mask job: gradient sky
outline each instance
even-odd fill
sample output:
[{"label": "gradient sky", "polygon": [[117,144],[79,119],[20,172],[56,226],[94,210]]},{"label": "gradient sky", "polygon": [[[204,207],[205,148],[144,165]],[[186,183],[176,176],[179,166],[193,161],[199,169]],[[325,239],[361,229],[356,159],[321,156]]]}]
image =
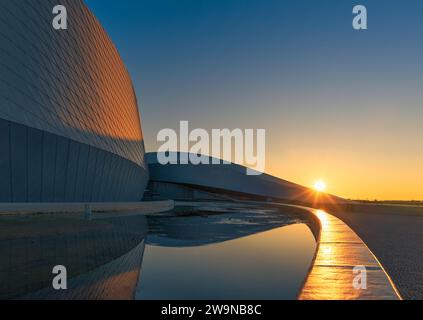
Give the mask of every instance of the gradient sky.
[{"label": "gradient sky", "polygon": [[[327,182],[329,192],[348,198],[373,199],[423,200],[423,37],[423,2],[419,0],[394,1],[290,0],[86,0],[117,46],[132,76],[139,100],[146,146],[148,151],[156,151],[159,145],[156,141],[157,132],[164,128],[179,128],[179,120],[189,120],[192,127],[210,128],[267,128],[267,143],[266,172],[309,187],[320,178]],[[368,31],[354,31],[352,27],[352,7],[357,4],[367,5],[369,17]]]}]

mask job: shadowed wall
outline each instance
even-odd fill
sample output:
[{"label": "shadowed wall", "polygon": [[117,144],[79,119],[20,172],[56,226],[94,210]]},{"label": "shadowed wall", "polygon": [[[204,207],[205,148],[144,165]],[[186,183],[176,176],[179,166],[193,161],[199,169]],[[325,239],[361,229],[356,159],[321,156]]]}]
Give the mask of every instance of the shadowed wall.
[{"label": "shadowed wall", "polygon": [[0,202],[65,202],[98,201],[140,201],[148,179],[148,170],[144,161],[144,144],[137,102],[130,77],[113,43],[96,19],[81,0],[60,1],[68,10],[68,30],[55,30],[52,26],[52,8],[58,4],[50,0],[0,1],[0,176]]}]

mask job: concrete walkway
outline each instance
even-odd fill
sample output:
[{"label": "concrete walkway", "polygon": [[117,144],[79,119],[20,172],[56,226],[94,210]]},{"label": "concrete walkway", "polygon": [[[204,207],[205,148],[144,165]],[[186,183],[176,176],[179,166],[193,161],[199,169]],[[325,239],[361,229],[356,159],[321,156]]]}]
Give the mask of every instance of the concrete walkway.
[{"label": "concrete walkway", "polygon": [[28,214],[47,213],[82,213],[86,212],[86,207],[88,204],[88,208],[96,217],[106,214],[104,213],[127,212],[139,214],[150,214],[164,212],[172,210],[174,207],[174,200],[166,200],[164,201],[151,201],[135,202],[85,203],[0,203],[0,215]]},{"label": "concrete walkway", "polygon": [[[334,215],[346,223],[351,227],[377,257],[394,282],[400,292],[402,297],[407,300],[423,300],[423,207],[418,208],[419,212],[414,208],[399,206],[387,208],[386,213],[379,213],[379,208],[374,209],[374,206],[365,207],[363,206],[357,211],[351,212],[345,211],[333,212]],[[410,211],[412,208],[414,212]]]},{"label": "concrete walkway", "polygon": [[[319,220],[321,225],[321,229],[319,242],[315,260],[310,273],[299,297],[300,300],[397,300],[401,298],[393,283],[377,259],[355,232],[339,219],[323,211],[308,208],[304,208],[314,214]],[[353,285],[356,275],[353,270],[355,266],[364,266],[367,271],[367,289],[355,289]]]}]

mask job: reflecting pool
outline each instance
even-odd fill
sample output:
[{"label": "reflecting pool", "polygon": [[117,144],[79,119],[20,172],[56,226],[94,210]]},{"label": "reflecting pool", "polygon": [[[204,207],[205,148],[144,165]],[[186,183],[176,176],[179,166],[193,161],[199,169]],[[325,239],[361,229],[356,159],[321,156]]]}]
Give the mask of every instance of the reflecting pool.
[{"label": "reflecting pool", "polygon": [[[312,224],[308,217],[289,209],[269,205],[213,202],[199,203],[178,203],[174,211],[148,216],[134,212],[97,212],[88,217],[84,213],[36,214],[0,214],[0,299],[44,299],[48,300],[65,299],[155,299],[296,299],[309,271],[316,247]],[[58,265],[66,268],[66,290],[58,290],[53,286],[57,275],[54,271]]]},{"label": "reflecting pool", "polygon": [[[132,213],[96,214],[92,219],[88,219],[82,214],[40,214],[25,215],[0,215],[0,279],[0,299],[44,299],[48,300],[65,299],[132,299],[139,273],[147,229],[147,221],[145,216]],[[52,285],[56,274],[52,273],[56,266],[62,266],[66,268],[66,290],[55,290]]]},{"label": "reflecting pool", "polygon": [[316,249],[316,242],[306,219],[296,215],[283,213],[280,208],[270,207],[231,205],[219,205],[213,206],[200,204],[190,207],[180,207],[170,214],[147,218],[149,227],[139,281],[136,295],[136,299],[168,299],[172,300],[191,299],[296,299],[301,289],[310,268]]}]

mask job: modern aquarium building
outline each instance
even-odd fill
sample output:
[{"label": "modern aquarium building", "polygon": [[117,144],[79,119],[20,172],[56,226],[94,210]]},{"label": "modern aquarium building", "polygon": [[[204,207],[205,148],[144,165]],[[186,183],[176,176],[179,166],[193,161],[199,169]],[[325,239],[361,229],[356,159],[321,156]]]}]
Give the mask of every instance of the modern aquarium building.
[{"label": "modern aquarium building", "polygon": [[51,11],[57,3],[51,0],[36,1],[26,0],[12,1],[0,1],[0,202],[7,203],[141,201],[148,179],[148,169],[144,159],[144,143],[136,97],[130,77],[114,45],[97,20],[81,0],[63,0],[59,3],[67,8],[68,30],[54,30],[52,23],[54,16]]}]

